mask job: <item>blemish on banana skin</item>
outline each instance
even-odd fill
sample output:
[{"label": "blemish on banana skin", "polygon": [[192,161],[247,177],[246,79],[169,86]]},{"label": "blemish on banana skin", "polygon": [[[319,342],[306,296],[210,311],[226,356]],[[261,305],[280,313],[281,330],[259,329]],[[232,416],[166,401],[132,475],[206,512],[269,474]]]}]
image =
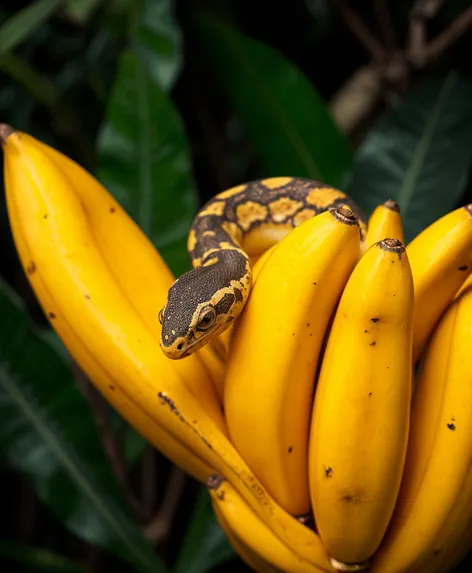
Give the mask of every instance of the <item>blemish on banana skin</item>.
[{"label": "blemish on banana skin", "polygon": [[324,471],[325,477],[330,478],[331,478],[333,474],[333,470],[332,467],[328,466],[324,466]]},{"label": "blemish on banana skin", "polygon": [[213,447],[210,441],[191,425],[185,418],[181,413],[174,401],[163,392],[158,392],[158,397],[162,404],[169,406],[171,412],[177,416],[180,421],[193,428],[197,434],[202,440],[209,449],[213,450]]},{"label": "blemish on banana skin", "polygon": [[224,476],[218,473],[215,473],[210,475],[207,479],[206,485],[209,490],[215,491],[218,498],[223,502],[225,498],[225,490],[218,491],[223,484],[227,480],[225,480]]},{"label": "blemish on banana skin", "polygon": [[[226,463],[223,455],[214,448],[212,444],[209,440],[196,426],[198,420],[193,420],[193,423],[187,420],[175,403],[165,392],[159,391],[157,394],[159,400],[161,404],[169,407],[170,411],[174,414],[201,439],[210,450],[214,451],[217,456],[224,462]],[[273,505],[267,497],[267,493],[261,485],[252,474],[245,470],[239,472],[228,465],[228,470],[235,474],[240,479],[247,483],[260,504],[266,506],[271,515],[274,511]]]},{"label": "blemish on banana skin", "polygon": [[363,500],[362,496],[357,493],[346,493],[339,498],[340,501],[343,502],[350,504],[358,504],[363,502]]}]

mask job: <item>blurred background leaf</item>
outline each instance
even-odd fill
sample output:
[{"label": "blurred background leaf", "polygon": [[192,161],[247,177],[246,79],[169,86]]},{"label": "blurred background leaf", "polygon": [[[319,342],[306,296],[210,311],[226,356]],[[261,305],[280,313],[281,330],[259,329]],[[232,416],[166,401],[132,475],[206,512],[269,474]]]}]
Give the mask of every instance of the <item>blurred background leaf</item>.
[{"label": "blurred background leaf", "polygon": [[180,274],[190,266],[186,250],[186,239],[191,222],[196,210],[196,201],[190,166],[187,143],[181,119],[170,100],[156,83],[143,63],[130,51],[121,56],[118,74],[108,106],[107,117],[99,138],[100,160],[98,177],[124,207],[159,250],[175,274]]},{"label": "blurred background leaf", "polygon": [[451,71],[446,77],[426,80],[393,109],[385,114],[370,132],[359,149],[351,178],[346,190],[368,213],[387,199],[394,199],[399,203],[404,224],[406,240],[410,240],[419,232],[435,220],[455,207],[465,190],[472,157],[472,82]]},{"label": "blurred background leaf", "polygon": [[206,573],[212,570],[215,566],[226,562],[236,554],[227,540],[212,511],[211,499],[205,487],[200,487],[196,502],[177,561],[173,569],[173,573]]},{"label": "blurred background leaf", "polygon": [[[448,209],[472,201],[472,180],[468,169],[470,142],[470,97],[472,34],[466,32],[425,65],[412,65],[407,50],[412,0],[387,4],[391,28],[379,12],[380,2],[349,2],[351,8],[386,48],[378,59],[334,4],[325,0],[304,0],[275,4],[206,0],[179,3],[169,0],[4,0],[0,6],[0,118],[56,147],[99,175],[161,250],[177,275],[189,266],[184,239],[198,205],[225,188],[261,176],[292,174],[320,179],[350,189],[367,212],[390,195],[400,194],[409,235]],[[92,416],[100,423],[91,395],[82,395],[72,382],[77,373],[60,341],[48,325],[18,261],[0,193],[0,273],[24,300],[24,310],[7,298],[15,313],[0,322],[0,342],[6,341],[12,357],[21,356],[25,364],[14,363],[6,381],[20,369],[32,384],[17,384],[27,399],[34,390],[39,416],[53,413],[44,423],[54,423],[69,415],[57,438],[71,451],[104,500],[120,513],[117,526],[133,528],[129,537],[147,561],[148,551],[154,552],[176,573],[243,573],[249,570],[233,553],[213,516],[206,490],[188,478],[178,490],[175,469],[117,414],[109,409],[110,437],[120,452],[124,467],[119,471],[103,457]],[[0,450],[0,531],[7,531],[3,549],[13,551],[5,568],[0,545],[0,570],[30,571],[49,562],[62,567],[59,556],[93,572],[140,569],[112,553],[117,535],[104,533],[109,525],[90,515],[96,511],[58,463],[38,433],[29,431],[23,417],[14,418],[19,434],[11,431],[11,446]],[[424,22],[428,41],[435,39],[470,8],[468,0],[450,0]],[[144,550],[142,534],[130,514],[137,514],[149,541]],[[28,453],[15,465],[9,462],[19,451]],[[55,498],[65,500],[62,508],[51,505]],[[130,549],[124,543],[120,555],[126,559]],[[0,421],[0,445],[7,440]],[[66,520],[76,512],[80,518],[71,524]],[[458,571],[471,571],[469,559]],[[346,132],[342,134],[333,122],[333,116]],[[50,557],[35,559],[47,548]],[[119,492],[116,481],[124,482],[128,485]],[[342,98],[347,119],[339,112]],[[1,392],[1,410],[8,403]]]},{"label": "blurred background leaf", "polygon": [[203,45],[216,80],[223,86],[236,112],[240,117],[263,162],[263,176],[302,176],[339,186],[352,163],[352,153],[349,142],[336,126],[319,94],[297,67],[272,48],[248,37],[208,16],[201,16],[198,20]]},{"label": "blurred background leaf", "polygon": [[[86,401],[74,383],[69,368],[47,343],[36,335],[29,325],[27,316],[17,298],[4,283],[0,281],[0,312],[3,327],[0,331],[0,450],[10,465],[29,477],[40,499],[55,513],[65,526],[82,538],[94,543],[131,562],[138,571],[166,572],[166,570],[140,532],[123,500],[114,476],[100,447],[100,441]],[[23,359],[26,348],[28,359]]]},{"label": "blurred background leaf", "polygon": [[0,56],[6,52],[14,49],[26,39],[50,17],[66,0],[37,0],[22,9],[0,26]]},{"label": "blurred background leaf", "polygon": [[18,567],[22,564],[38,571],[44,571],[54,573],[92,573],[88,567],[80,565],[55,553],[40,548],[32,547],[18,543],[13,540],[0,540],[0,557],[8,560],[11,572],[14,567]]},{"label": "blurred background leaf", "polygon": [[104,0],[66,0],[65,6],[65,10],[68,17],[77,22],[81,24],[85,23],[90,17],[95,10],[97,10]]},{"label": "blurred background leaf", "polygon": [[174,17],[174,4],[169,0],[143,0],[132,3],[133,21],[131,36],[131,48],[146,65],[150,75],[157,84],[165,91],[169,91],[173,86],[181,69],[182,61],[181,34]]}]

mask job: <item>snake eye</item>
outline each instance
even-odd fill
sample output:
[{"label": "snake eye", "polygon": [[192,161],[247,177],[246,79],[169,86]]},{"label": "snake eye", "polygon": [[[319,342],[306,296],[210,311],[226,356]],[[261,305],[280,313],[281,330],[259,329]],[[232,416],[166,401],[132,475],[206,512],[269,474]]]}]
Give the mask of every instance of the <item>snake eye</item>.
[{"label": "snake eye", "polygon": [[213,307],[209,306],[202,310],[200,314],[199,319],[195,328],[199,331],[205,331],[212,327],[216,320],[216,312]]},{"label": "snake eye", "polygon": [[158,319],[160,324],[162,325],[163,323],[163,319],[164,309],[161,309],[158,314]]}]

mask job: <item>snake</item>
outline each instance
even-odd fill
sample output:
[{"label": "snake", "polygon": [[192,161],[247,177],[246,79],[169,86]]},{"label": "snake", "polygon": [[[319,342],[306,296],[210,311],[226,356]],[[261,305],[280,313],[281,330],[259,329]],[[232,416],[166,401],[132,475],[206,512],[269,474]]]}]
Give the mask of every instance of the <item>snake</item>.
[{"label": "snake", "polygon": [[187,357],[224,332],[240,314],[248,298],[251,289],[253,264],[265,251],[277,243],[293,228],[323,212],[344,205],[351,209],[358,220],[362,242],[366,231],[366,217],[354,201],[343,192],[327,184],[301,177],[272,177],[264,179],[258,179],[232,187],[214,196],[198,211],[188,234],[187,249],[193,268],[180,276],[169,288],[166,305],[159,311],[158,318],[161,325],[160,347],[167,357],[175,360]]}]

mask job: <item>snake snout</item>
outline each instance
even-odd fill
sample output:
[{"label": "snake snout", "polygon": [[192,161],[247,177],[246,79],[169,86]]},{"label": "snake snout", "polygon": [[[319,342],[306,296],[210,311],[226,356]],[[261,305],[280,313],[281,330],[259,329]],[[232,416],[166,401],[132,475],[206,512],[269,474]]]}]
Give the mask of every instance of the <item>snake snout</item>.
[{"label": "snake snout", "polygon": [[189,354],[187,351],[189,344],[188,340],[184,337],[178,337],[172,344],[167,346],[161,344],[161,347],[164,353],[168,358],[176,360],[188,356]]}]

